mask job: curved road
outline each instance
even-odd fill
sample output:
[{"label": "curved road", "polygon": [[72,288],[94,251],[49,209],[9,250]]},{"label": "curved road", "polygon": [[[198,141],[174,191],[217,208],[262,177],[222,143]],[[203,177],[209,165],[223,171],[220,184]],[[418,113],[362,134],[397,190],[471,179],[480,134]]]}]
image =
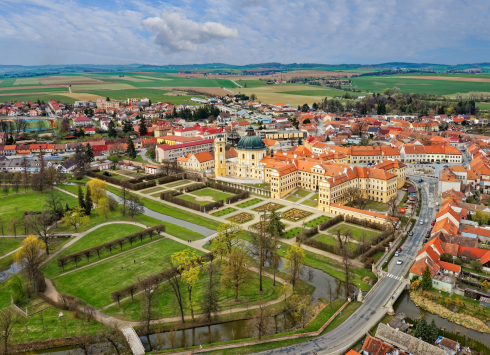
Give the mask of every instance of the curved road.
[{"label": "curved road", "polygon": [[[402,246],[402,253],[400,258],[404,261],[402,265],[396,265],[397,257],[391,260],[388,270],[388,276],[381,280],[369,298],[342,324],[330,332],[309,341],[286,347],[261,352],[258,354],[300,354],[307,355],[311,354],[326,355],[343,354],[370,329],[374,326],[387,310],[384,306],[399,285],[401,276],[406,274],[420,248],[425,235],[436,212],[435,208],[437,183],[437,179],[426,179],[420,184],[416,183],[421,189],[423,202],[419,218],[413,229],[414,235],[408,238]],[[413,176],[411,181],[418,181],[418,177]],[[420,225],[420,219],[424,219],[424,224]]]}]

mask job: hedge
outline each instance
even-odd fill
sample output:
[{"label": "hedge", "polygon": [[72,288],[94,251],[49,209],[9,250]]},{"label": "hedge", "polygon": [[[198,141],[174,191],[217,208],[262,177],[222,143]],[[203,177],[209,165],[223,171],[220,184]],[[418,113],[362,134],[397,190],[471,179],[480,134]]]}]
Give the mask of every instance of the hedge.
[{"label": "hedge", "polygon": [[94,247],[77,252],[57,259],[57,265],[62,268],[64,273],[64,266],[71,262],[75,262],[76,266],[80,260],[84,257],[86,257],[88,262],[91,256],[97,255],[100,261],[100,251],[104,249],[108,249],[111,254],[113,249],[118,245],[122,251],[123,245],[128,242],[132,245],[134,241],[138,239],[142,242],[144,237],[147,236],[152,240],[153,235],[155,232],[158,234],[165,231],[165,225],[158,225],[153,227],[152,227],[136,233],[108,242],[98,245]]},{"label": "hedge", "polygon": [[[163,183],[169,182],[182,179],[182,176],[174,176],[164,177],[157,180],[157,176],[160,174],[154,175],[148,175],[123,181],[115,178],[96,173],[92,171],[88,171],[86,174],[91,177],[100,179],[115,185],[120,186],[126,185],[131,190],[135,191],[156,186],[156,182]],[[142,181],[146,179],[148,181]]]},{"label": "hedge", "polygon": [[318,229],[322,231],[327,229],[332,226],[341,222],[344,221],[344,216],[342,215],[337,215],[337,216],[330,219],[321,223],[318,225]]},{"label": "hedge", "polygon": [[160,184],[164,184],[172,182],[179,180],[182,180],[182,175],[178,176],[172,175],[174,176],[167,176],[160,178],[157,179],[159,185]]},{"label": "hedge", "polygon": [[188,208],[201,212],[207,212],[216,208],[224,206],[224,202],[225,201],[221,200],[204,205],[202,205],[189,201],[184,200],[177,197],[182,194],[177,191],[169,191],[160,194],[160,199],[182,206]]},{"label": "hedge", "polygon": [[[161,283],[174,274],[178,272],[178,266],[177,266],[154,275],[152,275],[136,283],[130,285],[122,289],[115,291],[111,293],[111,298],[114,302],[118,302],[118,306],[120,306],[120,300],[126,297],[131,296],[132,300],[135,293],[139,292],[142,288],[150,283],[150,285],[157,285]],[[212,259],[214,253],[210,252],[205,254],[197,259],[201,264],[206,261]]]},{"label": "hedge", "polygon": [[206,184],[204,183],[195,183],[197,184],[193,184],[184,188],[187,191],[185,192],[190,192],[201,189],[206,187]]},{"label": "hedge", "polygon": [[218,189],[222,191],[231,193],[236,194],[240,194],[246,191],[236,188],[220,183],[219,183],[212,181],[207,181],[206,184],[206,186],[213,188]]},{"label": "hedge", "polygon": [[366,220],[362,220],[352,217],[348,216],[344,216],[344,221],[348,223],[354,224],[373,229],[380,230],[385,230],[386,228],[384,225],[372,222]]},{"label": "hedge", "polygon": [[226,199],[226,203],[229,204],[234,203],[247,198],[250,197],[250,193],[249,191],[245,191],[241,193],[231,197],[229,197]]}]

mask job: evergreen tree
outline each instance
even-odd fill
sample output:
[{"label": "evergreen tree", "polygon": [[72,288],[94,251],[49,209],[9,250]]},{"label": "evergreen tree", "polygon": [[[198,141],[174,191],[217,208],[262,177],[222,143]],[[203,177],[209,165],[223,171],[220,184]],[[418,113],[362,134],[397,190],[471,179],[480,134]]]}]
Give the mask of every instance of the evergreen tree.
[{"label": "evergreen tree", "polygon": [[140,136],[146,136],[147,132],[148,132],[146,124],[146,121],[144,117],[142,117],[140,121],[139,132]]},{"label": "evergreen tree", "polygon": [[87,144],[85,152],[86,155],[86,159],[88,163],[93,162],[94,160],[94,155],[93,150],[90,144]]},{"label": "evergreen tree", "polygon": [[123,123],[123,128],[122,128],[124,133],[127,133],[131,131],[132,129],[131,123],[127,120],[126,119]]},{"label": "evergreen tree", "polygon": [[314,103],[313,104],[313,108],[315,111],[318,110],[318,106],[316,102]]},{"label": "evergreen tree", "polygon": [[327,142],[330,141],[330,138],[327,134],[326,140]]},{"label": "evergreen tree", "polygon": [[79,205],[83,211],[84,209],[85,211],[85,202],[83,192],[81,188],[81,186],[79,186],[78,189],[78,197]]},{"label": "evergreen tree", "polygon": [[432,287],[432,276],[430,270],[428,266],[427,265],[423,272],[422,277],[421,285],[422,289],[426,290],[430,290]]},{"label": "evergreen tree", "polygon": [[115,129],[115,125],[112,119],[111,119],[108,125],[108,135],[111,139],[112,138],[117,136],[117,133]]},{"label": "evergreen tree", "polygon": [[66,212],[69,211],[69,206],[68,202],[66,202],[65,209]]},{"label": "evergreen tree", "polygon": [[421,339],[426,342],[430,342],[429,327],[426,321],[425,317],[422,317],[415,327],[414,336]]},{"label": "evergreen tree", "polygon": [[429,326],[428,333],[431,340],[429,341],[433,342],[436,340],[439,334],[438,332],[438,328],[433,318]]},{"label": "evergreen tree", "polygon": [[128,145],[126,152],[126,155],[130,157],[132,159],[136,158],[137,154],[134,144],[131,138],[128,138],[127,146]]},{"label": "evergreen tree", "polygon": [[87,186],[85,202],[85,214],[89,216],[93,207],[93,204],[91,196],[90,188],[91,187]]},{"label": "evergreen tree", "polygon": [[152,102],[150,98],[149,100],[149,106],[153,105],[152,104]]}]

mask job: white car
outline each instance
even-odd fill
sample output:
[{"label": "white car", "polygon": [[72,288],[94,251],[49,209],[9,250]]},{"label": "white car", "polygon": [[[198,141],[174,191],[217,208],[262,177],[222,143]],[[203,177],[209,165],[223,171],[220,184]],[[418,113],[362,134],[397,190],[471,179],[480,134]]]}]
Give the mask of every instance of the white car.
[{"label": "white car", "polygon": [[398,259],[397,264],[397,265],[401,265],[402,263],[402,259]]},{"label": "white car", "polygon": [[420,225],[423,225],[424,223],[424,221],[422,219],[420,222]]}]

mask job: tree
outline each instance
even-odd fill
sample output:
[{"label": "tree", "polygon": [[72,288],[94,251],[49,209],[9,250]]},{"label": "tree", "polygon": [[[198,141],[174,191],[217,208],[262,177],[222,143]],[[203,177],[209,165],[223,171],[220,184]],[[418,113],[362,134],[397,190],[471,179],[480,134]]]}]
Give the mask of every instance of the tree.
[{"label": "tree", "polygon": [[153,282],[151,278],[139,281],[139,289],[143,290],[142,294],[141,307],[141,313],[140,313],[142,324],[145,328],[146,334],[150,334],[150,327],[151,321],[158,318],[158,313],[157,308],[155,305],[155,299],[154,297],[157,291],[159,284]]},{"label": "tree", "polygon": [[178,265],[177,269],[181,276],[183,283],[187,286],[188,294],[188,298],[191,314],[192,320],[194,323],[194,306],[192,298],[192,291],[195,284],[199,281],[200,265],[200,257],[196,254],[196,250],[185,249],[185,250],[172,254],[171,258],[174,265]]},{"label": "tree", "polygon": [[97,207],[97,211],[99,215],[103,216],[107,219],[110,212],[109,199],[106,197],[104,197],[99,199]]},{"label": "tree", "polygon": [[305,251],[301,248],[292,244],[287,250],[284,257],[286,259],[283,271],[287,276],[289,282],[291,283],[293,291],[297,281],[301,276],[303,272],[304,267]]},{"label": "tree", "polygon": [[471,215],[473,221],[478,222],[479,225],[484,225],[488,224],[489,219],[489,215],[486,213],[482,211],[477,211],[476,213]]},{"label": "tree", "polygon": [[146,136],[148,131],[147,128],[146,124],[146,120],[143,115],[143,117],[140,120],[139,131],[139,135],[142,136]]},{"label": "tree", "polygon": [[490,283],[486,280],[484,280],[481,286],[481,289],[485,292],[487,292],[490,288]]},{"label": "tree", "polygon": [[0,231],[3,237],[4,233],[5,221],[3,219],[1,215],[0,218]]},{"label": "tree", "polygon": [[242,232],[242,228],[238,225],[234,223],[224,223],[219,225],[217,233],[217,237],[212,240],[211,249],[215,255],[220,256],[222,258],[231,253],[233,246],[238,246],[241,244],[241,240],[238,235]]},{"label": "tree", "polygon": [[268,223],[266,227],[266,232],[270,235],[275,238],[279,238],[284,232],[286,225],[282,223],[280,214],[275,211],[272,211],[269,215]]},{"label": "tree", "polygon": [[85,201],[83,192],[81,187],[79,184],[78,189],[78,199],[79,207],[83,210],[85,211]]},{"label": "tree", "polygon": [[50,239],[48,231],[53,222],[53,217],[49,210],[44,210],[39,214],[33,214],[28,216],[28,222],[29,230],[33,232],[38,235],[38,236],[43,242],[46,248],[45,250],[47,255],[49,255],[49,241]]},{"label": "tree", "polygon": [[434,342],[438,337],[438,327],[435,322],[434,318],[433,318],[428,328],[428,334],[430,338],[430,343]]},{"label": "tree", "polygon": [[8,225],[10,229],[14,232],[14,237],[16,237],[17,229],[19,225],[19,220],[14,218],[11,218],[9,221]]},{"label": "tree", "polygon": [[27,272],[28,277],[32,284],[33,291],[36,291],[36,281],[40,273],[39,269],[43,260],[45,255],[44,251],[46,247],[43,241],[40,240],[31,234],[30,236],[23,240],[21,248],[14,254],[14,261],[20,266]]},{"label": "tree", "polygon": [[423,271],[422,277],[421,286],[423,290],[430,290],[432,287],[432,276],[430,270],[428,266],[427,265]]},{"label": "tree", "polygon": [[471,268],[477,272],[481,272],[483,267],[480,261],[476,260],[472,260],[470,263]]},{"label": "tree", "polygon": [[255,258],[259,266],[259,290],[263,292],[263,269],[264,265],[268,258],[268,253],[271,249],[272,245],[272,239],[270,235],[266,232],[266,225],[267,217],[265,213],[262,216],[262,221],[258,225],[258,227],[253,227],[250,241],[251,245],[250,250],[250,255]]},{"label": "tree", "polygon": [[83,145],[79,144],[78,144],[75,149],[74,159],[75,163],[75,168],[76,174],[80,175],[84,175],[87,163],[87,159]]},{"label": "tree", "polygon": [[220,282],[218,275],[218,271],[216,265],[211,258],[211,261],[204,266],[205,277],[205,281],[201,293],[201,309],[205,316],[207,321],[210,322],[211,320],[212,314],[218,312],[220,308]]},{"label": "tree", "polygon": [[67,211],[61,221],[62,224],[66,226],[73,226],[75,229],[76,234],[78,232],[78,228],[81,228],[87,226],[90,222],[90,221],[89,217],[85,215],[84,210],[79,206],[77,206],[73,208],[72,207],[71,211]]},{"label": "tree", "polygon": [[252,93],[250,96],[250,98],[253,102],[254,101],[258,98],[257,97],[256,95]]},{"label": "tree", "polygon": [[342,238],[342,232],[341,227],[335,230],[337,238],[337,246],[340,256],[341,254],[344,274],[344,282],[345,292],[346,298],[350,294],[349,290],[350,286],[350,282],[352,274],[352,264],[350,259],[351,253],[349,247],[348,241],[351,235],[351,231],[344,231],[344,238]]},{"label": "tree", "polygon": [[30,181],[31,179],[31,186],[33,190],[38,191],[42,193],[44,190],[46,186],[47,180],[46,182],[45,176],[43,172],[40,172],[32,174]]},{"label": "tree", "polygon": [[18,193],[20,184],[21,184],[21,178],[20,174],[15,174],[13,179],[12,183],[14,187],[14,191],[15,189],[16,193]]},{"label": "tree", "polygon": [[54,191],[49,191],[45,200],[44,209],[48,211],[49,211],[53,221],[55,221],[57,227],[57,221],[62,218],[63,214],[63,201],[62,197],[58,194],[54,193]]},{"label": "tree", "polygon": [[300,294],[302,295],[296,294],[292,294],[287,301],[288,304],[291,309],[291,314],[296,324],[300,324],[304,329],[306,322],[310,317],[313,311],[312,300],[312,296],[307,293]]},{"label": "tree", "polygon": [[2,350],[2,354],[7,355],[9,352],[9,340],[15,326],[21,322],[21,316],[17,312],[10,308],[4,308],[0,310],[0,338],[3,344],[0,348]]},{"label": "tree", "polygon": [[90,188],[92,200],[97,203],[100,199],[106,197],[107,193],[107,183],[104,181],[100,179],[94,178],[96,179],[92,179],[86,184],[88,189],[89,188]]},{"label": "tree", "polygon": [[135,159],[137,155],[137,153],[133,142],[131,138],[128,138],[127,145],[126,155],[132,159]]},{"label": "tree", "polygon": [[85,202],[85,213],[88,217],[91,213],[91,211],[93,207],[93,204],[91,196],[91,190],[89,186],[88,185],[86,189]]},{"label": "tree", "polygon": [[228,258],[222,268],[223,274],[221,280],[225,287],[235,290],[235,302],[238,302],[238,296],[239,292],[243,287],[250,280],[249,269],[245,265],[246,258],[246,254],[242,250],[238,249],[233,249],[231,253],[228,256]]},{"label": "tree", "polygon": [[421,339],[426,342],[430,342],[429,326],[428,325],[425,318],[426,317],[422,317],[415,327],[414,336]]},{"label": "tree", "polygon": [[111,119],[108,125],[108,136],[111,138],[115,138],[117,135],[117,131],[115,129],[115,125],[113,120]]},{"label": "tree", "polygon": [[247,323],[248,326],[258,331],[258,339],[261,340],[261,337],[266,334],[272,324],[272,320],[270,316],[270,312],[266,308],[266,307],[263,303],[259,303],[259,307],[251,319]]},{"label": "tree", "polygon": [[137,195],[131,194],[129,194],[129,196],[127,200],[127,207],[128,215],[133,219],[136,215],[141,214],[144,212],[144,206]]},{"label": "tree", "polygon": [[170,257],[165,262],[169,269],[173,269],[175,272],[169,272],[164,274],[165,279],[171,287],[171,291],[172,291],[179,306],[181,317],[182,323],[185,323],[184,312],[184,299],[181,291],[182,287],[183,281],[177,269],[177,265],[174,265]]},{"label": "tree", "polygon": [[90,144],[87,144],[85,149],[86,159],[87,163],[93,162],[94,160],[94,155],[93,150]]}]

